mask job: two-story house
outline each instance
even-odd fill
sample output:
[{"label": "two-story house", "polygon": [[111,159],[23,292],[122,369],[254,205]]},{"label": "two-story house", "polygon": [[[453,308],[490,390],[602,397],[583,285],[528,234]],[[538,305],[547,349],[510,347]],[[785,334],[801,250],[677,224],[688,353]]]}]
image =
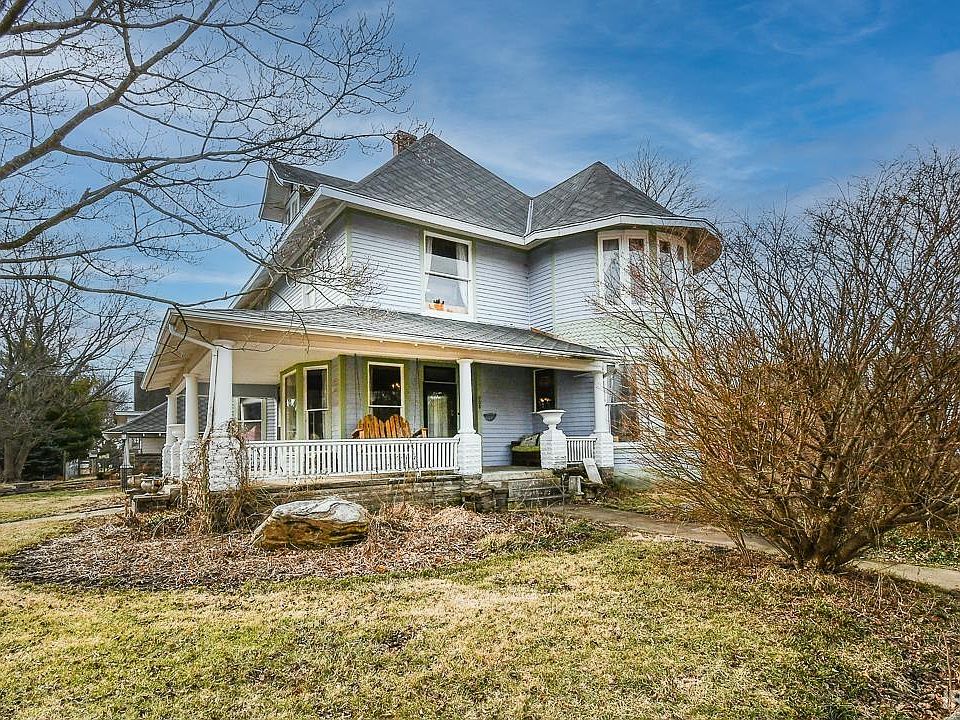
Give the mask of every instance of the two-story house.
[{"label": "two-story house", "polygon": [[[303,237],[350,268],[362,267],[376,276],[380,291],[365,298],[348,297],[341,288],[273,279],[266,268],[255,272],[230,308],[168,312],[144,381],[144,388],[172,387],[164,470],[169,475],[181,474],[198,438],[198,396],[210,394],[208,425],[215,435],[232,417],[244,429],[249,473],[258,478],[297,478],[416,470],[478,475],[488,468],[511,465],[511,443],[546,428],[538,410],[564,410],[559,426],[541,441],[541,463],[551,468],[592,455],[601,468],[612,469],[616,428],[611,429],[611,382],[617,362],[615,329],[598,314],[594,300],[627,280],[628,260],[637,253],[694,272],[714,261],[720,252],[719,235],[705,219],[675,216],[599,161],[532,198],[431,134],[418,139],[398,132],[391,159],[357,182],[273,162],[267,173],[260,217],[286,226],[277,248],[305,252]],[[371,437],[369,416],[389,425],[384,434],[416,437]],[[185,394],[186,414],[180,424],[175,410],[179,394]]]}]

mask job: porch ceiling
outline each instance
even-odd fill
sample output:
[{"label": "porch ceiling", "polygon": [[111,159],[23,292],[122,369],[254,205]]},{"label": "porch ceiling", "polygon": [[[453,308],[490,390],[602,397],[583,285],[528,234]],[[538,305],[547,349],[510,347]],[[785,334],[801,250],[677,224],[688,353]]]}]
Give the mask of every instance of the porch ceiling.
[{"label": "porch ceiling", "polygon": [[[177,387],[185,373],[194,372],[203,380],[209,377],[209,344],[230,343],[234,346],[234,382],[239,383],[273,383],[283,369],[302,362],[323,361],[339,354],[350,354],[445,360],[470,359],[486,363],[587,371],[599,361],[614,359],[608,353],[530,330],[417,316],[407,313],[337,309],[341,312],[312,311],[282,313],[234,310],[212,311],[184,311],[167,316],[144,380],[145,389]],[[346,322],[351,317],[360,318],[351,325]]]}]

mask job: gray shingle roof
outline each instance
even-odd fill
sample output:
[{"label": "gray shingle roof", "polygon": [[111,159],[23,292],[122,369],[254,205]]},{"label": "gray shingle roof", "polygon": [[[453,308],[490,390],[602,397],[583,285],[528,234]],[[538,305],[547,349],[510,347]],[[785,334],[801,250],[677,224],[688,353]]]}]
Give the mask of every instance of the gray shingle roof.
[{"label": "gray shingle roof", "polygon": [[271,166],[281,180],[316,189],[320,185],[326,185],[344,189],[350,189],[355,185],[355,181],[313,171],[283,163],[275,160]]},{"label": "gray shingle roof", "polygon": [[620,214],[634,214],[654,216],[674,216],[671,212],[617,174],[603,163],[596,162],[533,199],[532,231],[562,226]]},{"label": "gray shingle roof", "polygon": [[[125,433],[130,435],[145,434],[166,434],[166,401],[155,407],[132,419],[125,424],[116,426],[105,431],[104,435],[121,435]],[[199,428],[202,432],[206,426],[207,404],[207,396],[201,394],[198,398]],[[183,393],[178,396],[177,417],[177,423],[183,423],[185,414],[185,397]]]},{"label": "gray shingle roof", "polygon": [[525,233],[528,208],[530,198],[524,193],[433,135],[427,134],[355,184],[352,190],[362,195],[472,223],[488,228],[521,235]]},{"label": "gray shingle roof", "polygon": [[166,432],[166,401],[126,423],[104,431],[104,435],[137,434],[161,434]]},{"label": "gray shingle roof", "polygon": [[240,309],[215,310],[211,309],[189,310],[186,314],[199,320],[260,324],[292,330],[350,332],[362,336],[443,343],[455,346],[491,347],[529,353],[544,353],[563,356],[598,358],[612,357],[607,352],[561,339],[536,330],[426,316],[396,311],[350,307],[340,307],[316,310],[294,311],[267,311]]},{"label": "gray shingle roof", "polygon": [[281,179],[312,187],[323,184],[351,191],[368,198],[389,202],[519,236],[535,231],[565,226],[612,216],[632,214],[657,217],[675,217],[674,213],[655,201],[601,162],[596,162],[553,187],[532,198],[432,134],[427,134],[362,179],[355,182],[276,162],[272,164]]}]

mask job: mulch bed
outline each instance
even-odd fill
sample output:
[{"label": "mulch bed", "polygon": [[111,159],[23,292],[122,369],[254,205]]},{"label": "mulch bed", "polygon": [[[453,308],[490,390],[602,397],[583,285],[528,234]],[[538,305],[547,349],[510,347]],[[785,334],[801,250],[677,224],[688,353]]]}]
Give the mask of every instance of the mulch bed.
[{"label": "mulch bed", "polygon": [[261,550],[252,546],[250,532],[242,531],[212,535],[191,531],[187,519],[180,515],[150,516],[140,524],[127,524],[120,520],[82,526],[75,532],[21,550],[7,558],[7,573],[13,580],[75,587],[165,590],[199,586],[217,589],[234,588],[248,581],[282,581],[309,577],[338,578],[396,572],[416,572],[479,559],[498,552],[576,547],[600,532],[599,528],[550,515],[509,513],[479,514],[459,508],[436,509],[410,505],[396,505],[383,508],[373,516],[367,539],[357,545],[310,550],[293,549]]}]

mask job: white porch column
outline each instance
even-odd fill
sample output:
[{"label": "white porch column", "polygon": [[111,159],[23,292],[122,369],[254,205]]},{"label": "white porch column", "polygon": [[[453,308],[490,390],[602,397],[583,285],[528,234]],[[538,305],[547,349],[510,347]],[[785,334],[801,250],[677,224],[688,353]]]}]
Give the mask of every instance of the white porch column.
[{"label": "white porch column", "polygon": [[229,424],[233,415],[233,352],[232,343],[218,341],[211,353],[211,383],[212,423],[208,451],[209,490],[214,492],[232,489],[238,487],[240,476],[239,440],[229,434]]},{"label": "white porch column", "polygon": [[614,466],[614,448],[613,437],[610,431],[609,408],[607,401],[607,393],[604,378],[604,367],[600,366],[593,371],[594,391],[594,404],[595,426],[594,433],[596,437],[595,458],[598,468],[605,469],[611,474]]},{"label": "white porch column", "polygon": [[185,383],[184,394],[185,401],[184,432],[184,438],[181,444],[180,478],[184,480],[188,477],[191,465],[194,461],[199,434],[199,415],[198,382],[196,374],[187,374],[184,379]]},{"label": "white porch column", "polygon": [[233,353],[232,344],[221,341],[212,352],[211,361],[212,365],[211,376],[213,411],[213,429],[215,433],[224,430],[233,416]]},{"label": "white porch column", "polygon": [[480,475],[482,471],[482,443],[480,435],[476,433],[473,416],[473,405],[472,359],[458,359],[458,460],[459,470],[462,475]]},{"label": "white porch column", "polygon": [[174,433],[174,426],[176,423],[176,395],[172,394],[167,394],[166,423],[166,429],[165,442],[162,451],[162,473],[163,477],[170,477],[172,473],[171,452],[175,440]]}]

